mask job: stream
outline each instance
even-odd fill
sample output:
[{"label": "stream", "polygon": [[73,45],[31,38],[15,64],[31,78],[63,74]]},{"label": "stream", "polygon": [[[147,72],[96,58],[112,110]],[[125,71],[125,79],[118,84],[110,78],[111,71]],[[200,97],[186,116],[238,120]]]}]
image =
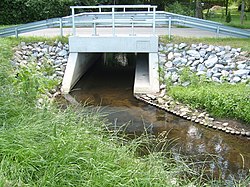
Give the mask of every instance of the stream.
[{"label": "stream", "polygon": [[[108,113],[107,118],[114,128],[120,128],[129,134],[139,134],[145,132],[145,129],[148,133],[157,134],[166,131],[169,139],[174,140],[173,144],[170,148],[173,153],[194,157],[198,160],[206,160],[209,155],[214,155],[209,157],[212,162],[209,162],[208,169],[212,175],[221,175],[222,179],[228,180],[244,178],[248,174],[250,167],[250,140],[245,137],[235,136],[211,129],[181,118],[149,105],[137,100],[133,96],[133,88],[135,67],[134,62],[135,55],[131,54],[127,54],[128,58],[118,54],[108,54],[105,60],[101,59],[95,63],[91,69],[83,76],[75,86],[70,94],[79,102],[100,107],[102,112]],[[107,63],[111,59],[116,63]]]}]

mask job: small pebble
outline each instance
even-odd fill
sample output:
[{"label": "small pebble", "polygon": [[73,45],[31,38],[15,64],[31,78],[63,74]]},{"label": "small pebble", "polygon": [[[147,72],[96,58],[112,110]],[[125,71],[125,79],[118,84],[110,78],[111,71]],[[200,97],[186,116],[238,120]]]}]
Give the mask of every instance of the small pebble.
[{"label": "small pebble", "polygon": [[228,126],[228,123],[224,123],[222,124],[224,127]]},{"label": "small pebble", "polygon": [[241,131],[241,135],[244,135],[242,136],[246,135],[246,132],[245,131]]}]

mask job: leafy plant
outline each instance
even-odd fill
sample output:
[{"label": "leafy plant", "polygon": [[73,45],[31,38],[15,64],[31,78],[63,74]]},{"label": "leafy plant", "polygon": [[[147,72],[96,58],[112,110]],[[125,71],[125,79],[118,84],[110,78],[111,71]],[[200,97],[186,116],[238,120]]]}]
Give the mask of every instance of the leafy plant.
[{"label": "leafy plant", "polygon": [[226,20],[224,20],[228,23],[230,23],[232,20],[230,10],[226,16]]},{"label": "leafy plant", "polygon": [[192,16],[193,12],[191,9],[192,8],[188,8],[191,6],[187,6],[183,5],[177,1],[172,4],[168,6],[166,10],[170,12],[183,15]]}]

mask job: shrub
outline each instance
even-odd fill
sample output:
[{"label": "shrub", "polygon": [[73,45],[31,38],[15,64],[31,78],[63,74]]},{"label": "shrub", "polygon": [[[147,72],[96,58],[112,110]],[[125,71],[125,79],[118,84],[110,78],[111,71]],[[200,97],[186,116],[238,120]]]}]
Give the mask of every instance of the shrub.
[{"label": "shrub", "polygon": [[74,0],[1,0],[0,3],[1,10],[0,13],[0,24],[18,24],[30,22],[40,20],[48,19],[48,18],[65,16],[70,14],[70,6],[74,4]]},{"label": "shrub", "polygon": [[230,23],[232,20],[230,10],[226,16],[226,20],[224,20],[228,23]]},{"label": "shrub", "polygon": [[170,5],[168,7],[166,10],[166,11],[174,13],[188,16],[192,16],[193,14],[193,12],[190,6],[187,6],[183,5],[177,1]]}]

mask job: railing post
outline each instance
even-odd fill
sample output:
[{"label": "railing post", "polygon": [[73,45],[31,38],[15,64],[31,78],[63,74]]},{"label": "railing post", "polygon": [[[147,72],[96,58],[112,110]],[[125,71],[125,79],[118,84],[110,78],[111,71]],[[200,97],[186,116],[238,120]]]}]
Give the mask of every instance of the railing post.
[{"label": "railing post", "polygon": [[218,25],[216,31],[216,36],[219,37],[220,27]]},{"label": "railing post", "polygon": [[63,25],[62,18],[59,19],[60,29],[60,36],[63,37]]},{"label": "railing post", "polygon": [[133,21],[134,17],[132,15],[131,17],[132,29],[132,36],[134,36],[134,19]]},{"label": "railing post", "polygon": [[170,40],[171,38],[171,25],[172,19],[173,18],[169,17],[169,21],[168,30],[168,34]]},{"label": "railing post", "polygon": [[74,37],[76,34],[75,20],[75,11],[73,6],[72,9],[72,27],[73,31],[72,29],[73,35]]},{"label": "railing post", "polygon": [[153,7],[153,34],[155,34],[155,30],[156,22],[155,24],[156,20],[156,7]]},{"label": "railing post", "polygon": [[15,35],[17,39],[18,37],[18,28],[16,26],[15,31]]},{"label": "railing post", "polygon": [[115,35],[115,11],[114,13],[115,9],[116,8],[112,7],[112,33],[114,37]]},{"label": "railing post", "polygon": [[96,24],[95,20],[98,18],[94,17],[93,20],[94,28],[93,26],[94,31],[93,36],[96,36],[97,35],[96,28]]}]

